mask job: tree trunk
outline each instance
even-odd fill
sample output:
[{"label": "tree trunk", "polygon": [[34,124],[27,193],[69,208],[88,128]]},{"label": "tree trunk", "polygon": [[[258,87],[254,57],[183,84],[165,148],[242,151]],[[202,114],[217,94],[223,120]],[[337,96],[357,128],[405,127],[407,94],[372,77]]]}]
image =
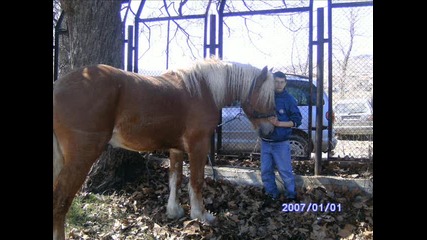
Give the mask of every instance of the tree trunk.
[{"label": "tree trunk", "polygon": [[127,182],[131,182],[137,180],[137,177],[141,176],[141,171],[147,162],[147,158],[137,152],[130,151],[120,148],[114,148],[109,144],[106,150],[101,155],[97,161],[92,167],[86,180],[82,187],[82,191],[87,191],[95,193],[101,193],[109,190],[120,189],[124,187]]},{"label": "tree trunk", "polygon": [[67,19],[67,24],[70,48],[70,64],[72,69],[91,64],[106,64],[123,69],[123,39],[121,18],[120,13],[121,5],[121,1],[89,0],[60,0],[61,6],[65,12]]},{"label": "tree trunk", "polygon": [[[98,0],[60,0],[61,8],[65,11],[65,15],[67,34],[60,37],[65,38],[59,43],[69,45],[61,47],[60,64],[62,70],[71,70],[80,67],[93,64],[106,64],[123,69],[124,63],[123,46],[124,40],[120,13],[122,1]],[[123,149],[107,146],[105,151],[94,164],[83,186],[84,191],[100,192],[123,182],[124,178],[123,173],[125,172],[123,168],[132,164],[136,159],[140,161],[142,157],[136,152],[131,152]],[[66,74],[66,71],[61,71],[61,75]],[[62,54],[65,52],[69,54]]]}]

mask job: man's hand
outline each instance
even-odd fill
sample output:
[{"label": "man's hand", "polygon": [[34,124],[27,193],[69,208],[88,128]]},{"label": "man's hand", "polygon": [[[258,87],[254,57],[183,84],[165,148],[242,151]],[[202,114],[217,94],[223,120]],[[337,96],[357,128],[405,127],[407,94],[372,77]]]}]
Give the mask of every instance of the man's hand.
[{"label": "man's hand", "polygon": [[271,116],[273,117],[269,117],[268,119],[272,125],[277,126],[281,125],[280,124],[280,120],[279,122],[276,116]]},{"label": "man's hand", "polygon": [[292,121],[279,121],[276,116],[272,116],[274,117],[269,117],[268,119],[271,124],[276,127],[287,127],[289,128],[294,127],[294,122]]}]

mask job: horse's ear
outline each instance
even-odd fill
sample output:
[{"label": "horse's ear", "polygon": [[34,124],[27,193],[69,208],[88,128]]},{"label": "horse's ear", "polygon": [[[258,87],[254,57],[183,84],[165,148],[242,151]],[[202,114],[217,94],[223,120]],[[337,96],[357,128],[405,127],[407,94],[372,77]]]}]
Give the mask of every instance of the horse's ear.
[{"label": "horse's ear", "polygon": [[256,83],[255,87],[259,88],[267,78],[268,74],[268,67],[266,66],[262,69],[261,73],[258,77],[256,81]]},{"label": "horse's ear", "polygon": [[272,72],[273,72],[273,66],[272,69],[271,67],[269,71]]},{"label": "horse's ear", "polygon": [[261,77],[262,75],[265,79],[267,75],[268,68],[266,65],[262,70],[261,75]]}]

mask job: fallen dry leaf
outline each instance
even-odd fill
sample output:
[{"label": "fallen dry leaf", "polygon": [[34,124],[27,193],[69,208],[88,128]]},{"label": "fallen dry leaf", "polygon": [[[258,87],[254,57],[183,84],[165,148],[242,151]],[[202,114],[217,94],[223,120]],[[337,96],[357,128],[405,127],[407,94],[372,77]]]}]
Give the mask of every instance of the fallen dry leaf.
[{"label": "fallen dry leaf", "polygon": [[343,229],[341,229],[338,233],[338,235],[345,238],[346,237],[347,237],[352,234],[352,232],[356,227],[350,224],[346,224]]}]

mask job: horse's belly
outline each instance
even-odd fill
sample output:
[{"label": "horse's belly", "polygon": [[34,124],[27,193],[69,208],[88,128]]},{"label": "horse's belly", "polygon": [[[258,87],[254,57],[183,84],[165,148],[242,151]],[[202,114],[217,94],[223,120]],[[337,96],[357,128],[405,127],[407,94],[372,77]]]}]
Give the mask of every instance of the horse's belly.
[{"label": "horse's belly", "polygon": [[109,142],[113,147],[118,147],[132,151],[139,151],[139,152],[160,150],[164,149],[175,148],[182,149],[180,142],[182,141],[177,140],[177,136],[160,137],[153,134],[148,135],[142,134],[134,134],[124,133],[115,129],[111,138]]}]

